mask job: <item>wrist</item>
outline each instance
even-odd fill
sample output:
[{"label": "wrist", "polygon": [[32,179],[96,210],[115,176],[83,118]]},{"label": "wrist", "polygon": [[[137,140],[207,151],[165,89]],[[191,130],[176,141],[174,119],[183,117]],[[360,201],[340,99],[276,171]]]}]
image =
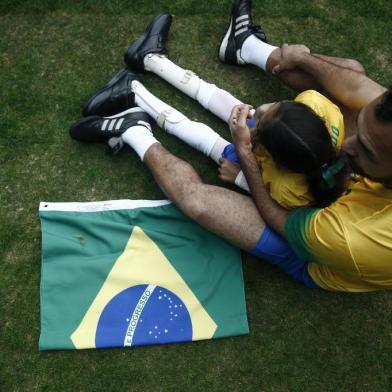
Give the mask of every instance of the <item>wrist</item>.
[{"label": "wrist", "polygon": [[253,147],[251,143],[240,142],[236,142],[235,145],[237,154],[240,155],[246,156],[250,154],[254,155],[253,154]]},{"label": "wrist", "polygon": [[309,53],[303,52],[305,53],[303,53],[295,59],[295,64],[296,66],[300,66],[306,64],[310,63],[308,62],[314,57]]},{"label": "wrist", "polygon": [[319,66],[318,62],[319,60],[318,58],[309,53],[305,53],[297,59],[297,63],[296,66],[301,69],[307,72],[309,72],[313,74],[314,70],[318,68]]}]

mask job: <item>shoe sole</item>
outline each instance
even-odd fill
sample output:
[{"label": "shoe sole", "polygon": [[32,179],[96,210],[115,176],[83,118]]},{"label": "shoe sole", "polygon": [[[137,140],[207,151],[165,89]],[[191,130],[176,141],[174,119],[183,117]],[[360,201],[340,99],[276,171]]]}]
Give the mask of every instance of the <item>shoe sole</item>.
[{"label": "shoe sole", "polygon": [[229,39],[230,36],[232,32],[233,19],[231,17],[230,19],[230,24],[228,29],[221,42],[221,44],[219,50],[219,57],[220,61],[225,62],[226,62],[225,55]]}]

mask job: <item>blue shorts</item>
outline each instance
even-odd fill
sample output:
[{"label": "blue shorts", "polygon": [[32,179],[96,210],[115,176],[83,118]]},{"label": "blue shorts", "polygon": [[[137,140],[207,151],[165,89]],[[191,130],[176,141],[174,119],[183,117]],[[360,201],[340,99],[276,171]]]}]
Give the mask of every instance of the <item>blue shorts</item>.
[{"label": "blue shorts", "polygon": [[224,149],[222,153],[222,157],[232,162],[240,164],[239,159],[236,152],[234,144],[228,144]]},{"label": "blue shorts", "polygon": [[310,288],[320,288],[312,279],[308,272],[308,262],[301,259],[293,252],[288,242],[267,226],[266,226],[264,231],[257,243],[257,246],[247,252],[258,257],[278,267],[283,270],[295,280],[304,284]]}]

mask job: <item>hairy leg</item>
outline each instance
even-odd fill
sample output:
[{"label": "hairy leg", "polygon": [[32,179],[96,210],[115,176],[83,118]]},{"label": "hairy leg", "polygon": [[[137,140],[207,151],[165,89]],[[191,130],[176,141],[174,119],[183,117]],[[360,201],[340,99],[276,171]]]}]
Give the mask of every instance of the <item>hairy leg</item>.
[{"label": "hairy leg", "polygon": [[[321,86],[316,81],[312,76],[298,69],[293,69],[295,70],[280,73],[278,77],[284,83],[295,90],[300,91],[311,89],[322,90]],[[340,67],[350,69],[360,73],[365,74],[366,72],[361,63],[356,60],[328,56],[317,54],[313,54],[313,55],[327,62],[331,63]],[[281,56],[281,49],[277,48],[272,52],[267,61],[267,71],[271,72],[275,65],[279,63]]]},{"label": "hairy leg", "polygon": [[354,59],[342,58],[324,55],[318,54],[313,54],[313,56],[317,57],[332,64],[358,72],[362,74],[366,75],[366,71],[364,67],[359,61]]},{"label": "hairy leg", "polygon": [[169,153],[164,147],[157,143],[149,148],[144,156],[144,162],[152,173],[156,181],[168,198],[174,202],[179,209],[192,219],[208,230],[223,238],[232,244],[244,250],[252,249],[256,244],[264,230],[265,224],[261,218],[251,198],[221,187],[208,185],[203,183],[191,165]]},{"label": "hairy leg", "polygon": [[[312,288],[318,287],[311,278],[307,271],[307,262],[299,259],[290,248],[287,242],[276,234],[268,230],[251,198],[223,188],[204,184],[195,171],[188,163],[172,155],[158,142],[153,142],[145,153],[143,160],[152,173],[156,181],[168,198],[174,202],[181,211],[204,228],[214,233],[228,242],[280,268],[296,280]],[[125,132],[131,132],[132,128]]]}]

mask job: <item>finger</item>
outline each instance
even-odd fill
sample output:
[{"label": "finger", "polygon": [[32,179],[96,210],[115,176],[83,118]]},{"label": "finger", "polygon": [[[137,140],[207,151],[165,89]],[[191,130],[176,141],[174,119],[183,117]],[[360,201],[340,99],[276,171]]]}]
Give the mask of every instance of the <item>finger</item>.
[{"label": "finger", "polygon": [[233,107],[230,117],[230,121],[231,121],[237,116],[239,108],[239,106],[240,106],[242,105],[237,105]]},{"label": "finger", "polygon": [[249,115],[249,111],[252,106],[250,105],[244,104],[240,104],[242,105],[238,105],[233,108],[230,121],[232,126],[237,127],[237,125],[244,126],[246,126],[246,120]]},{"label": "finger", "polygon": [[246,106],[244,105],[240,110],[238,120],[238,124],[240,124],[240,126],[247,126],[246,122],[249,112],[249,107],[247,104]]},{"label": "finger", "polygon": [[241,104],[236,107],[240,110],[252,108],[252,105],[248,104]]},{"label": "finger", "polygon": [[243,109],[250,107],[250,105],[246,104],[239,104],[241,105],[237,105],[233,108],[232,115],[234,114],[234,116],[232,117],[238,116],[240,112],[241,113]]},{"label": "finger", "polygon": [[276,75],[280,73],[281,71],[281,66],[279,65],[275,65],[277,66],[274,66],[271,72],[274,75]]}]

